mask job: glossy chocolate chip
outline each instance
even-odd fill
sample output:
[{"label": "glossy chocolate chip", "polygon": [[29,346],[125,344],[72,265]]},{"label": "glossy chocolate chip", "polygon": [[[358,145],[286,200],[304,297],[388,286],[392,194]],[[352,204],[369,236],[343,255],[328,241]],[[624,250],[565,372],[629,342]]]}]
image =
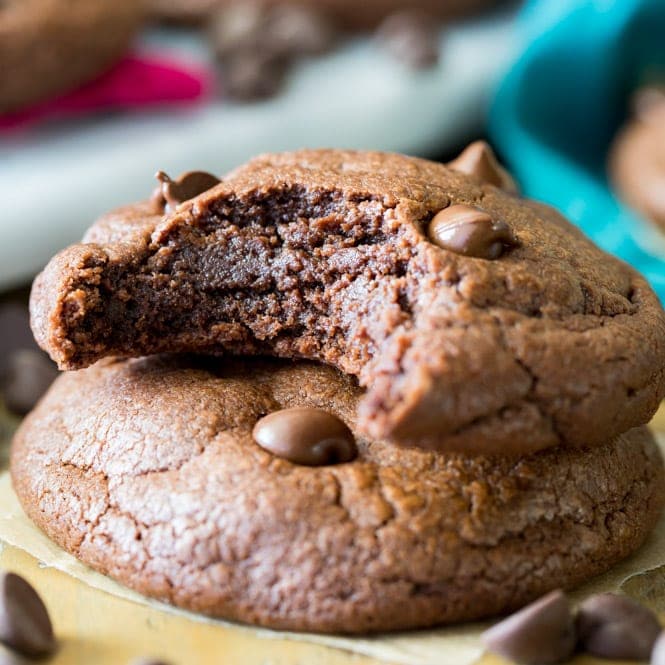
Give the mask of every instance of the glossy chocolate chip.
[{"label": "glossy chocolate chip", "polygon": [[454,170],[474,177],[482,181],[495,186],[513,194],[517,193],[518,189],[514,180],[510,175],[499,163],[491,147],[484,141],[475,141],[468,146],[456,159],[448,163],[449,167]]},{"label": "glossy chocolate chip", "polygon": [[658,619],[652,611],[627,597],[608,593],[592,595],[580,605],[577,618],[577,626],[580,647],[592,655],[610,659],[648,660],[661,629]]},{"label": "glossy chocolate chip", "polygon": [[436,64],[439,58],[439,42],[440,38],[438,22],[425,13],[412,10],[404,10],[388,16],[377,29],[376,33],[379,44],[396,59],[415,69],[430,67]]},{"label": "glossy chocolate chip", "polygon": [[520,664],[527,665],[546,665],[565,661],[573,654],[576,642],[575,624],[568,599],[562,591],[553,591],[487,630],[481,636],[481,641],[489,651]]},{"label": "glossy chocolate chip", "polygon": [[260,419],[253,428],[253,436],[256,443],[273,454],[297,464],[312,466],[318,466],[349,462],[357,456],[357,448],[353,434],[343,421],[327,411],[314,408],[291,408],[272,413]]},{"label": "glossy chocolate chip", "polygon": [[18,575],[8,572],[2,572],[0,576],[0,641],[18,652],[27,656],[36,657],[50,654],[55,650],[56,644],[50,619],[45,605],[35,590],[28,582]]},{"label": "glossy chocolate chip", "polygon": [[219,184],[220,180],[210,173],[199,171],[193,171],[184,173],[173,181],[164,171],[158,171],[155,175],[156,179],[162,183],[153,197],[153,201],[160,193],[163,200],[167,211],[171,210],[183,202],[193,198]]},{"label": "glossy chocolate chip", "polygon": [[28,413],[47,390],[58,374],[56,367],[45,354],[38,350],[20,349],[6,356],[5,366],[0,377],[0,393],[7,409],[18,415],[23,415]]},{"label": "glossy chocolate chip", "polygon": [[651,665],[665,665],[665,632],[661,632],[654,645],[651,655],[651,659],[650,661]]},{"label": "glossy chocolate chip", "polygon": [[511,230],[506,223],[501,220],[494,220],[487,212],[471,206],[462,204],[457,204],[443,209],[433,217],[428,228],[428,237],[435,244],[442,248],[462,255],[486,259],[497,259],[510,247],[516,246],[517,242]]}]

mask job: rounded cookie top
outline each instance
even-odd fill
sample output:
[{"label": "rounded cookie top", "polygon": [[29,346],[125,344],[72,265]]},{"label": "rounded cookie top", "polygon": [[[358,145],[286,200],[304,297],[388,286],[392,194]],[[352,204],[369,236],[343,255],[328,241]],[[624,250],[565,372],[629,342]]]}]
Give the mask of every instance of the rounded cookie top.
[{"label": "rounded cookie top", "polygon": [[10,0],[4,0],[0,5],[0,62],[2,66],[2,85],[0,89],[0,113],[10,112],[81,85],[108,67],[124,52],[140,25],[143,17],[143,4],[134,0]]},{"label": "rounded cookie top", "polygon": [[106,216],[87,235],[85,241],[58,254],[34,283],[31,308],[35,338],[63,368],[81,367],[107,355],[142,355],[159,352],[236,353],[302,357],[326,362],[356,377],[367,392],[359,402],[359,428],[370,436],[423,447],[480,452],[523,453],[560,444],[593,446],[650,419],[665,391],[665,313],[644,279],[628,266],[603,252],[551,208],[520,198],[496,186],[514,189],[510,180],[487,155],[472,148],[449,166],[393,154],[326,150],[260,156],[224,177],[220,184],[164,214],[158,200]]},{"label": "rounded cookie top", "polygon": [[[178,356],[103,362],[85,370],[63,374],[16,434],[10,468],[15,489],[29,516],[55,541],[89,565],[146,594],[195,611],[279,629],[354,632],[405,629],[478,618],[513,609],[552,588],[571,587],[610,567],[640,544],[660,513],[665,489],[662,460],[648,431],[642,427],[595,448],[546,450],[521,459],[471,457],[398,447],[361,436],[354,417],[361,392],[351,379],[328,367],[305,363]],[[256,425],[284,410],[305,409],[341,419],[354,435],[357,450],[352,460],[313,466],[296,465],[266,449]]]}]

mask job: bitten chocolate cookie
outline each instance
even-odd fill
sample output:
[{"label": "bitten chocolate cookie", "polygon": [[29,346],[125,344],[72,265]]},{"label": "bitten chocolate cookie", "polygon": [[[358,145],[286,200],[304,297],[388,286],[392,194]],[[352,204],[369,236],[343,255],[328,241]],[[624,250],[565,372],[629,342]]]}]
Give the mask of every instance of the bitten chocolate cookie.
[{"label": "bitten chocolate cookie", "polygon": [[135,356],[164,352],[259,354],[320,360],[357,377],[367,392],[360,400],[358,427],[368,436],[437,449],[520,454],[560,444],[594,446],[649,420],[665,391],[665,313],[643,278],[625,264],[605,254],[552,209],[514,196],[515,185],[484,144],[476,143],[448,166],[399,155],[328,150],[261,156],[230,174],[218,185],[183,204],[176,202],[193,195],[192,183],[203,176],[190,173],[173,182],[164,182],[151,202],[117,211],[95,225],[81,244],[70,247],[54,258],[35,282],[31,299],[32,325],[37,340],[64,369],[80,368],[108,355]]},{"label": "bitten chocolate cookie", "polygon": [[140,25],[143,15],[142,3],[134,0],[11,0],[3,0],[0,4],[0,70],[3,74],[0,89],[0,113],[10,112],[80,85],[101,72],[123,53]]},{"label": "bitten chocolate cookie", "polygon": [[644,89],[635,97],[635,113],[616,138],[610,153],[609,170],[611,178],[619,195],[630,205],[640,212],[647,218],[665,230],[665,88]]},{"label": "bitten chocolate cookie", "polygon": [[16,434],[10,468],[15,489],[27,513],[53,540],[94,568],[147,595],[202,613],[282,629],[357,633],[420,627],[483,617],[518,607],[552,588],[574,586],[603,571],[636,549],[654,524],[664,503],[663,463],[648,430],[640,427],[592,449],[555,448],[520,459],[472,457],[397,447],[360,436],[354,420],[361,392],[351,379],[328,367],[304,363],[176,357],[154,357],[127,361],[106,361],[86,370],[62,375]]},{"label": "bitten chocolate cookie", "polygon": [[[254,4],[269,6],[274,5],[298,5],[313,6],[318,10],[337,20],[341,25],[353,28],[372,28],[382,19],[391,14],[406,9],[403,0],[365,0],[358,2],[351,0],[301,0],[297,1],[279,0],[262,0]],[[148,4],[156,17],[172,21],[201,22],[211,15],[216,10],[244,0],[149,0]],[[435,17],[446,19],[468,14],[492,5],[497,4],[497,0],[414,0],[408,3],[408,10],[423,10]]]}]

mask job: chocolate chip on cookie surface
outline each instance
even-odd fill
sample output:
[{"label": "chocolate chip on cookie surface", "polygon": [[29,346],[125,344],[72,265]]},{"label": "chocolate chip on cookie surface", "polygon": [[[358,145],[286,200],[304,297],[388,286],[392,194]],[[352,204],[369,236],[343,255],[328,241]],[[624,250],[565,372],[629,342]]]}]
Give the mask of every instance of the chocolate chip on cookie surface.
[{"label": "chocolate chip on cookie surface", "polygon": [[[595,445],[649,420],[665,391],[665,313],[645,280],[627,265],[605,254],[551,208],[512,196],[494,185],[439,164],[392,154],[321,150],[261,156],[224,177],[220,184],[183,204],[165,218],[146,203],[116,212],[101,220],[86,236],[87,243],[75,245],[58,254],[35,281],[31,298],[32,326],[39,344],[64,368],[84,367],[107,355],[136,356],[160,352],[256,354],[306,358],[326,362],[356,377],[367,391],[359,404],[359,428],[370,436],[423,447],[520,454],[557,445]],[[457,246],[442,247],[427,238],[429,223],[459,206],[473,207],[475,218],[455,239]],[[465,255],[466,239],[483,255]]]},{"label": "chocolate chip on cookie surface", "polygon": [[[361,435],[355,419],[362,392],[352,379],[327,366],[286,361],[173,356],[124,361],[107,360],[82,371],[64,373],[18,431],[12,451],[11,470],[14,487],[27,513],[53,540],[94,568],[147,595],[211,615],[283,629],[358,633],[413,628],[482,617],[514,609],[554,588],[575,586],[636,550],[658,518],[665,498],[663,463],[648,429],[639,427],[599,446],[577,449],[560,447],[521,458],[475,457],[399,447]],[[297,465],[256,444],[252,431],[265,415],[293,408],[325,411],[353,431],[358,455],[346,463],[311,466]]]}]

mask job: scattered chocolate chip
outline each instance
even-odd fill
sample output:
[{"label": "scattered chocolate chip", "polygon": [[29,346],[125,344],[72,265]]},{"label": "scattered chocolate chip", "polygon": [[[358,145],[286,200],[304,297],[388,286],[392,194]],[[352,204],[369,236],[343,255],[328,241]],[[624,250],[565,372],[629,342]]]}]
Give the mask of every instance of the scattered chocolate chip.
[{"label": "scattered chocolate chip", "polygon": [[462,255],[486,259],[498,259],[506,249],[515,246],[517,242],[508,225],[501,220],[493,220],[491,216],[483,210],[464,204],[457,204],[443,209],[434,216],[428,227],[428,236],[432,242],[442,248]]},{"label": "scattered chocolate chip", "polygon": [[455,159],[447,164],[451,169],[477,178],[482,181],[495,186],[513,194],[518,193],[518,188],[514,180],[510,175],[499,163],[491,147],[484,141],[479,140],[472,143]]},{"label": "scattered chocolate chip", "polygon": [[28,349],[20,349],[9,355],[6,359],[6,364],[0,384],[0,393],[7,409],[11,412],[18,415],[25,415],[35,406],[37,402],[49,387],[58,374],[56,366],[42,352]]},{"label": "scattered chocolate chip", "polygon": [[55,649],[56,644],[50,619],[45,605],[35,590],[28,582],[18,575],[10,572],[2,572],[0,576],[0,641],[11,648],[26,656],[35,657],[51,654]]},{"label": "scattered chocolate chip", "polygon": [[565,661],[573,654],[576,642],[575,624],[568,599],[562,591],[558,590],[548,594],[485,631],[481,636],[481,641],[489,651],[524,665],[546,665]]},{"label": "scattered chocolate chip", "polygon": [[411,10],[405,10],[388,16],[377,29],[376,35],[379,45],[398,60],[415,69],[419,69],[434,66],[439,60],[439,25],[437,21],[425,13]]},{"label": "scattered chocolate chip", "polygon": [[661,632],[654,645],[652,652],[650,661],[651,665],[665,665],[665,632]]},{"label": "scattered chocolate chip", "polygon": [[652,611],[627,597],[609,593],[604,593],[591,596],[580,605],[577,617],[577,627],[580,647],[587,652],[598,657],[611,659],[648,660],[661,629],[658,619]]},{"label": "scattered chocolate chip", "polygon": [[215,176],[209,173],[200,171],[192,171],[181,174],[177,179],[173,180],[163,171],[158,171],[155,175],[156,179],[160,181],[161,184],[153,195],[153,202],[161,197],[164,203],[167,212],[176,207],[183,202],[193,198],[219,184],[220,180]]},{"label": "scattered chocolate chip", "polygon": [[314,408],[291,408],[272,413],[260,419],[253,428],[253,436],[256,443],[273,454],[297,464],[312,466],[318,466],[349,462],[357,456],[357,447],[353,435],[344,422],[329,412]]},{"label": "scattered chocolate chip", "polygon": [[171,665],[165,661],[159,659],[149,658],[139,658],[132,661],[130,665]]}]

